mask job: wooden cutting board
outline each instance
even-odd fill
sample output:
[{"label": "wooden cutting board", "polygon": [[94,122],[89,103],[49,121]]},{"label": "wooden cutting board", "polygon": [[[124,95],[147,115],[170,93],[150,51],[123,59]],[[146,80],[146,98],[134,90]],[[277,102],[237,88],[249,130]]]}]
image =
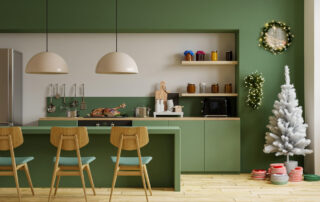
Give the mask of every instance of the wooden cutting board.
[{"label": "wooden cutting board", "polygon": [[155,93],[155,99],[164,100],[165,110],[167,109],[167,103],[168,93],[166,89],[166,86],[165,81],[161,81],[160,84],[160,90],[157,90]]}]

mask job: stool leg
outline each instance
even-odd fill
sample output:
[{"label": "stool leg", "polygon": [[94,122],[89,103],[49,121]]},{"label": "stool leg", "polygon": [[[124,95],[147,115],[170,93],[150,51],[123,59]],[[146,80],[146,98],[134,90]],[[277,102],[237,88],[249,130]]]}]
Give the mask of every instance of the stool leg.
[{"label": "stool leg", "polygon": [[52,190],[53,189],[56,177],[57,169],[55,168],[53,172],[52,181],[51,180],[51,185],[49,193],[48,201],[50,202]]},{"label": "stool leg", "polygon": [[112,183],[112,187],[110,193],[109,202],[111,202],[112,196],[116,182],[117,178],[117,174],[118,170],[119,169],[117,165],[115,167],[113,179]]},{"label": "stool leg", "polygon": [[31,189],[32,194],[34,197],[34,194],[35,196],[34,191],[31,178],[30,173],[28,167],[27,163],[26,165],[25,163],[24,168],[27,178],[28,182]]},{"label": "stool leg", "polygon": [[56,187],[55,186],[54,196],[56,196],[56,195],[60,181],[60,177],[62,176],[57,176]]},{"label": "stool leg", "polygon": [[146,179],[149,191],[151,196],[152,196],[152,191],[149,178],[147,170],[146,165],[143,165],[143,167]]},{"label": "stool leg", "polygon": [[94,184],[93,180],[92,175],[89,164],[86,166],[86,168],[88,175],[91,186],[93,191],[94,195],[96,195]]},{"label": "stool leg", "polygon": [[14,168],[13,172],[16,185],[18,195],[19,199],[19,202],[21,202],[21,194],[19,184],[17,172],[16,168],[15,170]]},{"label": "stool leg", "polygon": [[146,186],[145,178],[144,175],[143,166],[140,166],[140,170],[142,181],[144,188],[145,193],[147,202],[149,202],[148,197]]},{"label": "stool leg", "polygon": [[83,169],[80,169],[80,175],[83,187],[84,194],[85,198],[85,201],[87,202],[87,198],[86,191],[85,182],[83,173]]}]

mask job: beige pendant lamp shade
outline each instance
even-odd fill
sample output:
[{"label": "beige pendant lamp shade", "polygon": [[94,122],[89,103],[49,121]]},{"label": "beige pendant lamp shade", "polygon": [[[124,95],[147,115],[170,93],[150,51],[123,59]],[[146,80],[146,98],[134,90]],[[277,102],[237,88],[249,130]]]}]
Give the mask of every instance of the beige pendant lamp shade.
[{"label": "beige pendant lamp shade", "polygon": [[112,52],[103,56],[99,61],[96,68],[96,73],[103,74],[137,74],[138,72],[138,68],[135,62],[132,57],[131,58],[128,54],[121,52]]},{"label": "beige pendant lamp shade", "polygon": [[117,32],[118,34],[117,25],[117,10],[118,12],[117,5],[117,0],[115,0],[116,11],[115,12],[116,16],[115,17],[115,22],[116,28],[115,26],[116,34],[116,51],[114,52],[109,53],[103,56],[99,61],[96,67],[96,73],[101,74],[135,74],[139,73],[137,65],[133,58],[131,57],[127,54],[122,52],[118,52],[117,49]]},{"label": "beige pendant lamp shade", "polygon": [[67,65],[65,61],[62,57],[55,53],[51,52],[40,52],[32,57],[29,61],[26,68],[26,73],[35,74],[66,74],[68,73],[68,69]]},{"label": "beige pendant lamp shade", "polygon": [[68,73],[68,69],[67,65],[65,61],[62,57],[55,53],[51,52],[48,51],[48,0],[46,0],[46,51],[38,53],[31,58],[27,64],[25,72],[31,74],[66,74]]}]

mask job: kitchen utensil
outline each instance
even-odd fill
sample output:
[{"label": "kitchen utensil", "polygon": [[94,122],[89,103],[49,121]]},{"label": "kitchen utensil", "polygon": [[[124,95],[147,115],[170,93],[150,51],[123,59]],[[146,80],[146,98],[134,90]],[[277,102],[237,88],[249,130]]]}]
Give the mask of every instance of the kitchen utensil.
[{"label": "kitchen utensil", "polygon": [[177,112],[182,112],[182,108],[185,106],[177,105],[175,106],[174,107],[174,111]]},{"label": "kitchen utensil", "polygon": [[82,110],[86,110],[87,109],[87,105],[84,99],[85,94],[85,90],[84,89],[85,85],[83,82],[82,87],[82,100],[80,105],[80,109]]},{"label": "kitchen utensil", "polygon": [[205,93],[206,91],[206,83],[202,82],[199,84],[200,93]]},{"label": "kitchen utensil", "polygon": [[59,89],[59,85],[58,82],[55,86],[55,98],[58,99],[60,98]]},{"label": "kitchen utensil", "polygon": [[187,89],[187,93],[195,93],[196,91],[196,85],[192,83],[188,83]]},{"label": "kitchen utensil", "polygon": [[167,110],[171,112],[173,112],[174,106],[173,100],[167,100]]},{"label": "kitchen utensil", "polygon": [[53,105],[53,94],[54,96],[53,88],[53,84],[50,84],[50,89],[51,93],[50,91],[51,94],[49,107],[48,105],[47,110],[48,113],[52,113],[56,111],[56,107],[57,106]]},{"label": "kitchen utensil", "polygon": [[76,117],[77,117],[77,110],[70,110],[68,111],[67,112],[67,117],[71,118]]},{"label": "kitchen utensil", "polygon": [[155,93],[155,99],[163,100],[164,104],[164,108],[166,109],[167,100],[168,96],[168,91],[166,89],[166,85],[164,81],[161,81],[160,84],[160,90],[157,90]]},{"label": "kitchen utensil", "polygon": [[67,108],[66,103],[66,89],[65,91],[66,87],[66,84],[63,84],[63,102],[61,106],[60,107],[61,110],[66,110],[66,106]]},{"label": "kitchen utensil", "polygon": [[78,106],[78,101],[76,100],[77,94],[76,96],[77,86],[78,85],[74,84],[74,91],[75,93],[74,98],[70,105],[71,108],[74,108]]},{"label": "kitchen utensil", "polygon": [[169,99],[173,100],[174,104],[175,105],[179,105],[179,95],[181,94],[177,93],[168,93],[168,95],[167,99],[169,100]]},{"label": "kitchen utensil", "polygon": [[150,108],[146,107],[137,107],[136,110],[136,117],[144,118],[149,116]]},{"label": "kitchen utensil", "polygon": [[160,101],[158,98],[155,103],[155,112],[160,112]]},{"label": "kitchen utensil", "polygon": [[164,100],[160,100],[160,112],[164,112],[165,111]]}]

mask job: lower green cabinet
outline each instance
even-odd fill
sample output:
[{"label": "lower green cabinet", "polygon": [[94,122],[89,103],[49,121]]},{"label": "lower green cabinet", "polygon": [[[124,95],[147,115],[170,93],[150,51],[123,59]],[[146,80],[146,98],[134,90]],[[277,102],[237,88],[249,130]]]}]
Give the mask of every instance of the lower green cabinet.
[{"label": "lower green cabinet", "polygon": [[214,121],[205,121],[205,172],[240,172],[240,120],[216,120]]},{"label": "lower green cabinet", "polygon": [[181,129],[181,172],[204,172],[204,121],[183,120],[181,121],[169,121],[169,126],[179,126]]},{"label": "lower green cabinet", "polygon": [[170,121],[167,120],[145,120],[147,121],[141,120],[134,120],[132,124],[134,126],[168,126],[168,122]]}]

